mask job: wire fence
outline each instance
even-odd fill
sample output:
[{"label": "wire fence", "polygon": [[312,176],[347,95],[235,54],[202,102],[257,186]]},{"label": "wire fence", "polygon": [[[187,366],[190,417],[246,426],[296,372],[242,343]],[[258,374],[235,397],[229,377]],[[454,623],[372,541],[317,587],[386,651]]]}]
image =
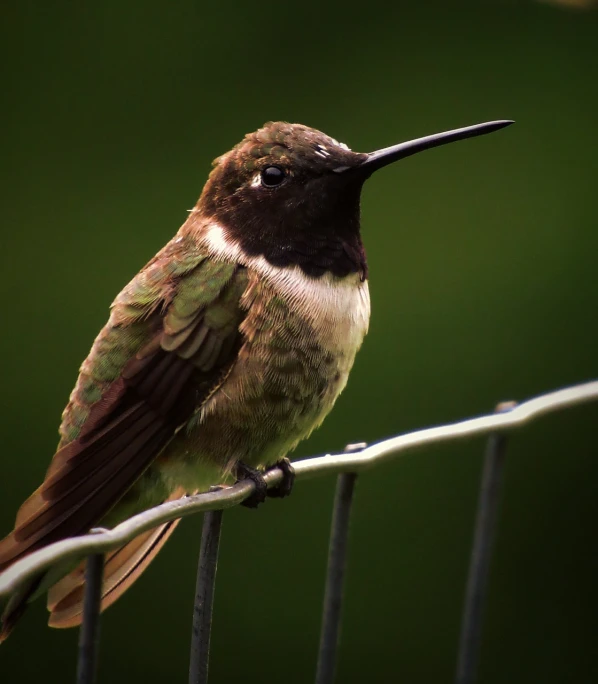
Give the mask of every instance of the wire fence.
[{"label": "wire fence", "polygon": [[[484,460],[465,598],[455,680],[456,684],[474,684],[482,631],[482,614],[487,587],[492,548],[498,521],[498,511],[507,443],[507,433],[549,413],[598,400],[598,380],[538,396],[523,403],[507,402],[497,405],[496,413],[447,425],[416,431],[367,446],[363,444],[349,445],[343,454],[322,456],[294,462],[296,478],[301,479],[334,473],[338,474],[332,521],[319,653],[316,671],[316,684],[331,684],[334,680],[340,628],[344,577],[347,557],[349,522],[357,474],[416,447],[485,435],[489,437]],[[212,610],[223,509],[240,504],[254,492],[255,484],[250,480],[244,480],[228,488],[214,488],[209,492],[166,503],[132,517],[111,530],[93,530],[90,534],[57,542],[29,555],[17,562],[0,575],[0,599],[7,599],[29,580],[59,562],[87,559],[83,621],[79,639],[77,684],[94,684],[96,675],[98,654],[101,590],[105,554],[129,541],[138,535],[161,524],[201,512],[205,512],[203,525],[192,626],[189,683],[207,684]],[[277,485],[284,475],[276,467],[264,475],[269,488]]]}]

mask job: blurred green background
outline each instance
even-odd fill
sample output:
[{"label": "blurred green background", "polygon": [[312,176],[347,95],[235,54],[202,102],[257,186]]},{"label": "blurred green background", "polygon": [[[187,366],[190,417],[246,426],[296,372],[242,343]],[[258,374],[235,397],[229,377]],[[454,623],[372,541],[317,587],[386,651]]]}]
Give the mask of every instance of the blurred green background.
[{"label": "blurred green background", "polygon": [[[419,155],[377,174],[363,192],[363,231],[371,268],[372,324],[349,383],[330,418],[296,454],[305,456],[490,411],[498,400],[523,398],[596,376],[598,271],[597,189],[598,13],[530,2],[308,3],[82,2],[5,1],[0,9],[2,58],[3,210],[0,258],[3,318],[0,357],[2,379],[0,531],[9,532],[18,505],[39,483],[55,447],[57,425],[76,375],[116,293],[175,232],[201,190],[213,159],[268,119],[304,122],[364,151],[445,129],[497,118],[515,118],[518,124],[506,131]],[[484,440],[420,450],[364,475],[358,483],[353,521],[338,682],[451,682]],[[493,564],[480,667],[480,682],[589,682],[597,680],[596,405],[549,416],[511,439],[499,535]],[[334,478],[299,483],[291,500],[269,502],[257,512],[236,508],[225,515],[215,609],[210,681],[309,683],[314,672]],[[104,615],[99,682],[186,682],[192,606],[201,517],[187,520],[135,587]],[[47,630],[43,601],[36,603],[0,652],[1,682],[74,682],[77,632]]]}]

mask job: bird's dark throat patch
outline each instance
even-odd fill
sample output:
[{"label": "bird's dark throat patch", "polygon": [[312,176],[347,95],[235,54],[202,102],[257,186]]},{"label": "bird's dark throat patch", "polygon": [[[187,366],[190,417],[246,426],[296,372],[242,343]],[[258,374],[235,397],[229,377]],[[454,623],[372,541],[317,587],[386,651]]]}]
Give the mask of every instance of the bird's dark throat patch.
[{"label": "bird's dark throat patch", "polygon": [[[223,226],[228,237],[242,248],[244,253],[251,257],[262,256],[273,266],[281,267],[298,266],[307,276],[320,277],[328,272],[340,278],[357,272],[364,281],[367,277],[367,260],[360,234],[360,213],[359,204],[361,184],[347,185],[335,177],[311,179],[306,182],[296,176],[290,178],[280,188],[272,189],[243,185],[232,192],[227,176],[236,172],[229,167],[222,170],[217,182],[205,192],[201,201],[203,213]],[[226,193],[217,191],[226,187]]]}]

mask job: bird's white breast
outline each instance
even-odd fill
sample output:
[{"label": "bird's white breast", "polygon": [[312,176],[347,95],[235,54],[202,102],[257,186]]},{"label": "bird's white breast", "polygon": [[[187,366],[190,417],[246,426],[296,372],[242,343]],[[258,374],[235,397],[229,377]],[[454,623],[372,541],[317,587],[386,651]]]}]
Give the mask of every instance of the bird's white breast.
[{"label": "bird's white breast", "polygon": [[289,304],[290,308],[310,324],[320,343],[331,351],[346,351],[355,354],[368,330],[370,311],[370,301],[367,281],[362,282],[357,272],[341,278],[328,272],[318,278],[306,275],[298,266],[281,267],[273,266],[262,256],[247,256],[238,244],[227,236],[223,227],[217,223],[210,223],[200,240],[212,257],[242,264],[270,284],[275,292]]}]

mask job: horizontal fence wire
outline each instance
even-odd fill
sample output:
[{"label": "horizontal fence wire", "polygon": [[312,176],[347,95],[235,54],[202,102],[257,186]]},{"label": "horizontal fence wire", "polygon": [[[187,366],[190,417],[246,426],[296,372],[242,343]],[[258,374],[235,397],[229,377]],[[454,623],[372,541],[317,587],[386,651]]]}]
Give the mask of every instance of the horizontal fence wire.
[{"label": "horizontal fence wire", "polygon": [[[506,448],[506,432],[548,413],[598,399],[598,382],[589,382],[538,397],[517,406],[514,401],[500,404],[493,415],[411,433],[383,441],[368,448],[365,444],[348,445],[343,455],[317,457],[295,463],[296,478],[339,472],[333,511],[319,653],[316,674],[316,684],[334,684],[340,630],[343,589],[347,558],[349,521],[357,473],[393,455],[422,445],[488,434],[489,438],[484,462],[469,573],[467,582],[457,665],[456,684],[474,684],[482,629],[482,612],[487,588],[491,554],[498,520],[498,508]],[[97,672],[101,595],[105,553],[152,527],[205,510],[194,606],[189,679],[190,684],[207,684],[211,625],[218,554],[223,509],[241,503],[254,492],[255,482],[245,480],[229,488],[214,487],[207,493],[164,504],[133,517],[110,531],[99,528],[91,530],[90,534],[58,542],[26,557],[0,575],[0,598],[8,596],[31,578],[59,561],[73,561],[86,557],[85,588],[82,624],[79,637],[77,684],[94,684]],[[278,467],[264,473],[267,487],[277,486],[284,474]]]},{"label": "horizontal fence wire", "polygon": [[[393,457],[422,446],[505,432],[522,426],[546,414],[589,402],[598,400],[598,381],[592,381],[539,396],[518,405],[508,412],[492,414],[447,425],[412,432],[376,443],[358,452],[323,456],[298,461],[293,464],[297,480],[329,474],[348,472],[357,473],[377,465]],[[8,598],[29,580],[59,562],[75,563],[85,557],[106,553],[128,542],[138,535],[159,525],[203,511],[225,509],[241,503],[253,493],[255,486],[252,481],[244,480],[232,486],[166,503],[134,516],[108,531],[92,533],[59,541],[30,554],[12,565],[0,575],[0,599]],[[280,484],[283,474],[278,467],[264,473],[268,488]]]}]

